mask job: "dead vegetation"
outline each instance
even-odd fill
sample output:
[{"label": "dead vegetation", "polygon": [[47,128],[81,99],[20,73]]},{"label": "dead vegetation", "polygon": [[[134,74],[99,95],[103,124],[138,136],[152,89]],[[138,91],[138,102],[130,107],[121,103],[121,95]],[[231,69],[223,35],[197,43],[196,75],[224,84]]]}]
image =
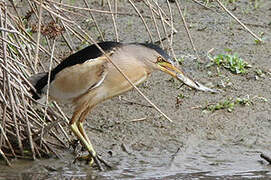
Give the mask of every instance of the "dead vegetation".
[{"label": "dead vegetation", "polygon": [[[144,32],[148,34],[149,39],[145,41],[159,44],[169,51],[170,55],[177,59],[172,46],[174,37],[178,32],[174,24],[172,13],[173,8],[178,12],[190,39],[191,45],[199,61],[200,59],[192,38],[187,27],[181,4],[177,1],[167,1],[166,5],[162,7],[155,1],[150,0],[144,1],[103,1],[103,5],[98,1],[94,1],[90,4],[85,0],[79,2],[69,1],[60,2],[48,0],[41,1],[35,0],[30,0],[26,1],[10,1],[6,2],[0,1],[0,30],[1,34],[0,63],[0,101],[1,105],[0,112],[1,116],[0,123],[0,154],[10,166],[10,158],[19,158],[34,159],[53,155],[59,156],[58,150],[62,148],[69,148],[71,142],[68,131],[66,130],[68,119],[57,104],[48,102],[48,98],[46,104],[39,104],[32,99],[28,91],[32,88],[27,79],[32,74],[40,72],[48,71],[61,61],[62,54],[55,48],[61,46],[70,53],[87,45],[103,40],[121,40],[122,29],[118,29],[119,20],[125,20],[128,28],[133,25],[133,20],[141,21]],[[99,16],[106,16],[109,22],[99,22]],[[104,24],[110,24],[112,33],[108,34]],[[136,3],[144,3],[144,9],[139,9]],[[86,24],[90,23],[90,29],[80,26],[81,23]],[[255,38],[261,40],[257,36],[253,34]],[[205,5],[197,1],[201,6]],[[217,1],[220,6],[221,2]],[[182,23],[178,21],[174,23]]]}]

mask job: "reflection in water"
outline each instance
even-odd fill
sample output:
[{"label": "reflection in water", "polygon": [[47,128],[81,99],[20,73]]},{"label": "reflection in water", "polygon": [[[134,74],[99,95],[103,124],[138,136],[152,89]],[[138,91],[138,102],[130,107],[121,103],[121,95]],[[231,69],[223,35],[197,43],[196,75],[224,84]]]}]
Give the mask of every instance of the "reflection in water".
[{"label": "reflection in water", "polygon": [[118,154],[109,159],[115,168],[104,172],[100,172],[82,163],[71,164],[73,157],[69,152],[65,153],[65,160],[57,160],[55,159],[31,161],[22,161],[14,162],[13,169],[0,164],[0,179],[18,179],[22,180],[37,179],[116,179],[124,178],[153,179],[167,178],[166,179],[206,178],[210,179],[223,178],[237,179],[248,178],[264,178],[271,177],[271,166],[269,166],[259,158],[259,153],[240,146],[224,146],[213,143],[209,143],[207,144],[203,142],[194,146],[193,145],[179,151],[173,156],[174,153],[170,153],[166,151],[162,151],[154,150],[154,152],[134,152],[130,154]]}]

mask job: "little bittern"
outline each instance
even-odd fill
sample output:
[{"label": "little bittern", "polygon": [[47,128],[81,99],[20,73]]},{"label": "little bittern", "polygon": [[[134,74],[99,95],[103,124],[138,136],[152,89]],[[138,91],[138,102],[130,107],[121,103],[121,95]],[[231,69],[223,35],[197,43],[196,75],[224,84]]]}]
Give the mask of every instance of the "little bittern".
[{"label": "little bittern", "polygon": [[37,91],[31,90],[33,98],[37,100],[43,98],[49,88],[49,94],[50,98],[59,102],[70,103],[74,104],[74,112],[70,122],[70,126],[73,132],[81,142],[84,147],[88,150],[90,158],[101,168],[99,161],[103,161],[99,158],[94,150],[90,141],[83,127],[83,123],[87,115],[95,105],[105,100],[113,97],[132,89],[131,85],[115,67],[108,61],[108,57],[121,69],[134,84],[138,85],[147,79],[147,78],[154,70],[160,70],[169,74],[175,78],[180,80],[189,86],[199,90],[205,91],[216,92],[196,82],[184,75],[167,53],[157,46],[152,44],[129,43],[107,42],[97,43],[104,51],[107,54],[107,58],[99,49],[96,45],[92,45],[83,49],[76,53],[71,55],[63,61],[51,71],[50,75],[49,86],[48,82],[49,72],[34,75],[29,79]]}]

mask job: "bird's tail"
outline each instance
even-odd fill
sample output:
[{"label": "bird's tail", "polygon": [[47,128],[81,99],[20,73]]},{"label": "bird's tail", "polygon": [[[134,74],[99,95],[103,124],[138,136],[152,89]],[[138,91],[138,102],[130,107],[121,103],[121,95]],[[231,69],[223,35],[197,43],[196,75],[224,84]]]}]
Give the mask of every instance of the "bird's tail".
[{"label": "bird's tail", "polygon": [[38,92],[37,85],[40,80],[48,74],[45,72],[41,73],[40,73],[33,75],[29,78],[28,79],[28,80],[36,90],[31,89],[30,92],[32,94],[32,98],[36,100],[40,99],[41,98],[41,94],[39,93]]}]

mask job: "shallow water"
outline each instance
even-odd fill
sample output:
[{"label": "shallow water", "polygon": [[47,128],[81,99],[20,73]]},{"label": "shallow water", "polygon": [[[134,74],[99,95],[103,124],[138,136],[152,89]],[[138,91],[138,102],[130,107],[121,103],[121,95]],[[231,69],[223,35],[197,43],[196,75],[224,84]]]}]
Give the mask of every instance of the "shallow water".
[{"label": "shallow water", "polygon": [[113,170],[107,170],[103,172],[100,172],[94,168],[92,168],[81,162],[73,164],[73,157],[70,152],[65,152],[63,155],[63,159],[58,159],[38,160],[34,162],[18,160],[17,162],[13,162],[13,168],[1,165],[0,168],[0,179],[87,179],[242,179],[246,178],[251,179],[271,179],[271,166],[259,157],[259,152],[251,150],[248,148],[237,145],[235,146],[220,145],[213,143],[206,144],[202,143],[200,145],[194,146],[184,149],[179,149],[179,151],[175,153],[163,152],[153,151],[155,152],[139,152],[128,154],[117,155],[107,159],[114,167]]}]

